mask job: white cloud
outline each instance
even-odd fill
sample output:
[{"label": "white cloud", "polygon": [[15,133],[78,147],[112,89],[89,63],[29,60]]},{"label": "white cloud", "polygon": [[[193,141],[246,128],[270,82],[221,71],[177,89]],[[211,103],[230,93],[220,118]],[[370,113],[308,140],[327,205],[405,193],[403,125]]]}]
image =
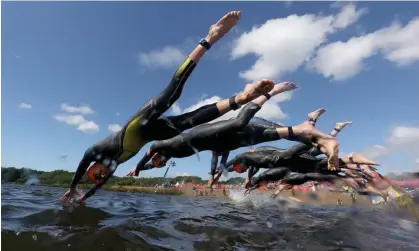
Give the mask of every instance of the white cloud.
[{"label": "white cloud", "polygon": [[141,51],[138,55],[138,59],[141,65],[150,68],[170,68],[178,65],[185,59],[185,55],[182,50],[174,46],[168,45],[159,50],[155,50],[145,53]]},{"label": "white cloud", "polygon": [[251,68],[240,73],[241,77],[247,80],[255,80],[263,78],[277,78],[286,73],[294,71],[312,57],[318,47],[327,40],[327,36],[354,23],[366,12],[365,9],[356,9],[355,5],[351,4],[347,4],[343,6],[338,14],[325,16],[312,14],[308,14],[300,16],[296,15],[291,15],[287,17],[268,20],[265,24],[253,27],[251,31],[243,34],[234,42],[234,46],[231,54],[233,59],[237,59],[250,54],[256,55],[257,59]]},{"label": "white cloud", "polygon": [[405,152],[414,156],[419,156],[419,127],[408,127],[400,126],[393,129],[390,135],[386,141],[387,146],[394,152]]},{"label": "white cloud", "polygon": [[32,105],[30,104],[24,103],[20,103],[18,106],[19,108],[24,109],[32,109]]},{"label": "white cloud", "polygon": [[319,49],[314,59],[308,66],[320,73],[327,78],[332,78],[335,80],[343,80],[351,77],[362,71],[364,60],[376,54],[382,54],[388,60],[400,66],[407,65],[419,60],[419,25],[419,18],[413,18],[404,28],[400,23],[395,22],[389,26],[368,34],[361,36],[352,38],[345,42],[340,41],[328,44]]},{"label": "white cloud", "polygon": [[86,120],[82,115],[74,115],[63,114],[59,115],[55,115],[54,118],[56,120],[67,124],[71,126],[75,126],[77,130],[78,130],[85,133],[97,133],[99,130],[99,125],[98,125],[93,121]]},{"label": "white cloud", "polygon": [[[267,102],[263,105],[261,109],[255,116],[263,118],[269,120],[277,122],[287,117],[287,116],[282,110],[279,105],[282,102],[290,100],[293,92],[285,92],[287,93],[280,94],[271,98],[271,100]],[[222,98],[218,96],[214,96],[209,98],[201,100],[195,104],[183,109],[176,103],[172,108],[172,114],[177,115],[195,110],[205,105],[206,105],[218,102],[222,100]],[[231,111],[225,114],[219,118],[211,122],[216,122],[216,121],[229,119],[237,116],[241,109],[241,108],[235,111]]]},{"label": "white cloud", "polygon": [[173,116],[174,115],[178,115],[182,114],[182,109],[180,107],[178,103],[174,103],[171,108]]},{"label": "white cloud", "polygon": [[[365,149],[364,150],[362,153],[363,155],[372,160],[375,160],[379,158],[380,157],[387,155],[389,152],[387,148],[383,146],[379,145],[373,145],[375,146],[370,146]],[[344,154],[341,155],[345,156]]]},{"label": "white cloud", "polygon": [[[383,146],[379,145],[371,146],[366,148],[362,153],[367,157],[373,160],[392,155],[398,153],[403,153],[411,156],[417,159],[415,165],[417,165],[419,160],[418,155],[419,157],[419,127],[414,127],[398,126],[391,131],[389,136],[385,139],[385,143]],[[404,169],[409,169],[409,167]]]},{"label": "white cloud", "polygon": [[185,177],[190,176],[187,172],[181,173],[182,172],[178,172],[172,173],[170,172],[166,175],[169,177],[174,178],[179,176],[183,176]]},{"label": "white cloud", "polygon": [[76,106],[71,106],[64,103],[60,105],[60,109],[66,112],[73,113],[77,113],[85,115],[91,114],[95,113],[95,111],[91,109],[88,105]]},{"label": "white cloud", "polygon": [[109,124],[108,126],[108,130],[111,132],[117,132],[121,130],[123,128],[118,124]]}]

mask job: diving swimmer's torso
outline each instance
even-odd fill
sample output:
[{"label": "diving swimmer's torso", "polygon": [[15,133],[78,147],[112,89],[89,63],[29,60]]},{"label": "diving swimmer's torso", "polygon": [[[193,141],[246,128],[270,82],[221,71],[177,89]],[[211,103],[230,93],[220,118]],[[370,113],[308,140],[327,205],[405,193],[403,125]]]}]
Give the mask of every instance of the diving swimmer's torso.
[{"label": "diving swimmer's torso", "polygon": [[93,148],[96,154],[100,156],[101,159],[106,158],[113,160],[118,164],[125,162],[137,154],[145,144],[155,140],[160,140],[170,138],[179,135],[179,132],[170,125],[171,124],[163,119],[149,121],[141,115],[141,109],[136,115],[131,118],[128,122],[119,132],[112,134],[103,140],[95,144]]}]

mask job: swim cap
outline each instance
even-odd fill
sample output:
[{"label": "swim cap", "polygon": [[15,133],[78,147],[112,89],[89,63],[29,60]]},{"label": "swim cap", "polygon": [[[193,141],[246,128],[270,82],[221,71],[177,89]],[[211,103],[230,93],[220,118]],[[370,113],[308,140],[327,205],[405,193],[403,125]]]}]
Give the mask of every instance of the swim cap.
[{"label": "swim cap", "polygon": [[167,161],[167,159],[164,155],[156,154],[152,157],[152,165],[156,168],[160,168],[164,166],[165,166],[165,165]]},{"label": "swim cap", "polygon": [[240,163],[236,163],[238,164],[233,164],[233,168],[235,172],[236,171],[238,173],[243,173],[244,172],[243,168],[242,168]]},{"label": "swim cap", "polygon": [[91,165],[87,172],[88,178],[95,184],[99,184],[103,183],[105,178],[109,173],[109,168],[102,163],[95,162],[92,166]]}]

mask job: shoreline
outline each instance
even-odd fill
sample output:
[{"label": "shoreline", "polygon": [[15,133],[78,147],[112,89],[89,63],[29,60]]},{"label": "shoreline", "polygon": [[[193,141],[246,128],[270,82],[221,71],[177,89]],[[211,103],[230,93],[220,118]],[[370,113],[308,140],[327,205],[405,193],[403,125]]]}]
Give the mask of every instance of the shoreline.
[{"label": "shoreline", "polygon": [[[243,190],[230,189],[226,188],[224,193],[222,188],[214,188],[212,192],[210,188],[199,188],[193,189],[192,186],[186,186],[181,188],[167,187],[153,187],[125,186],[114,185],[110,186],[104,186],[102,190],[118,192],[127,192],[132,193],[166,195],[196,197],[194,198],[212,197],[227,200],[231,200],[231,193],[243,194]],[[356,196],[356,201],[354,202],[350,194],[345,192],[334,192],[324,189],[320,189],[314,192],[310,191],[296,191],[293,195],[291,191],[283,191],[280,196],[291,199],[298,203],[314,205],[336,205],[345,206],[358,205],[370,207],[374,206],[369,196]],[[406,210],[419,218],[419,210],[411,196],[406,196],[404,195],[394,200],[397,203],[392,203],[391,208],[396,209],[402,209]],[[260,195],[268,194],[272,194],[275,190],[269,190],[258,190],[252,193]],[[47,185],[39,184],[39,186],[68,188],[68,185],[59,184]],[[80,189],[90,189],[91,185],[89,184],[81,184],[77,187]],[[341,204],[336,203],[340,198]]]}]

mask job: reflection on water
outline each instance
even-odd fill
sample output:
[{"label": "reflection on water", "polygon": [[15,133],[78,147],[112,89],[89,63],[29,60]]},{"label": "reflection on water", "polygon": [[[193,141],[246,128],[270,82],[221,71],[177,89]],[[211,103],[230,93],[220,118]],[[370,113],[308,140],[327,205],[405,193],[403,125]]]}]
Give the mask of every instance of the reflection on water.
[{"label": "reflection on water", "polygon": [[215,198],[191,198],[179,196],[146,195],[100,191],[85,204],[75,208],[62,209],[58,199],[66,190],[56,188],[2,184],[2,250],[9,251],[29,250],[34,251],[50,251],[75,250],[80,251],[119,250],[123,251],[152,250],[299,250],[419,250],[419,226],[407,218],[402,219],[379,209],[350,208],[340,206],[322,207],[304,205],[300,206],[282,199],[271,203],[265,198],[239,198],[238,194],[232,194],[234,201],[222,201]]}]

